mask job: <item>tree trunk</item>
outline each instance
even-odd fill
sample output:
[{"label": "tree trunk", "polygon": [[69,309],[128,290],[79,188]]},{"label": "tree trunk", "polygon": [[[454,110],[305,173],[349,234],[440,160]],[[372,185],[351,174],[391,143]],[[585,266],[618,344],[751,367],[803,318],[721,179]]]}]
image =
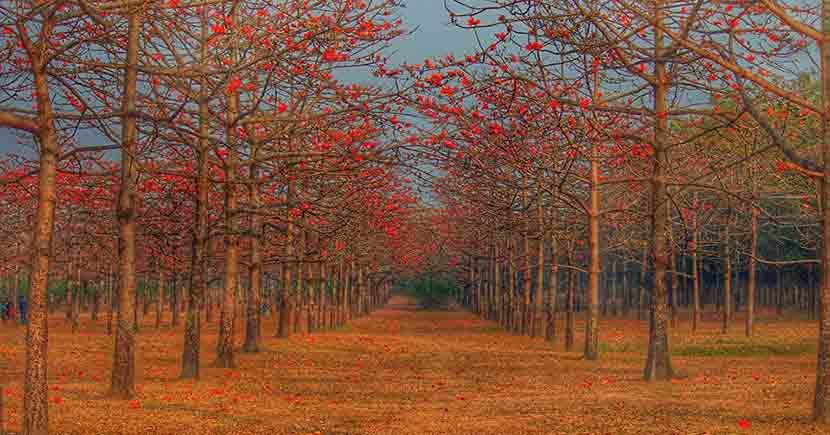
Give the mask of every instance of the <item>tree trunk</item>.
[{"label": "tree trunk", "polygon": [[[72,332],[75,333],[79,332],[80,326],[80,310],[82,291],[82,285],[79,279],[73,282],[73,290],[74,294],[73,301],[71,308],[71,318]],[[78,269],[78,275],[80,275],[80,269]]]},{"label": "tree trunk", "polygon": [[645,310],[646,288],[647,270],[649,257],[648,256],[649,251],[648,248],[648,244],[644,244],[641,255],[641,265],[639,273],[638,302],[638,307],[637,320],[643,320],[646,309]]},{"label": "tree trunk", "polygon": [[676,245],[674,240],[673,229],[669,229],[671,235],[670,242],[670,253],[671,281],[671,290],[672,294],[671,301],[671,326],[676,329],[677,326],[677,321],[679,306],[679,273],[676,250]]},{"label": "tree trunk", "polygon": [[551,261],[550,276],[547,291],[548,297],[546,311],[546,320],[547,326],[545,335],[547,340],[554,343],[556,339],[556,316],[558,293],[558,275],[559,271],[558,264],[558,244],[555,234],[550,237],[550,248],[551,252],[550,257]]},{"label": "tree trunk", "polygon": [[46,73],[46,59],[40,56],[47,41],[42,41],[35,47],[27,40],[24,45],[31,59],[37,107],[38,139],[40,145],[37,207],[32,234],[29,287],[29,308],[26,335],[26,363],[24,375],[23,423],[22,428],[23,433],[29,435],[44,435],[48,434],[47,369],[48,324],[47,302],[49,274],[56,202],[56,178],[59,147],[54,122],[54,117]]},{"label": "tree trunk", "polygon": [[118,280],[113,275],[111,263],[109,266],[109,272],[107,276],[107,288],[109,303],[108,303],[107,326],[107,334],[110,335],[112,334],[112,324],[114,312],[117,304],[117,299],[114,294],[115,288],[115,284]]},{"label": "tree trunk", "polygon": [[[699,273],[698,256],[700,240],[700,231],[698,227],[697,210],[695,210],[692,219],[692,224],[693,230],[692,234],[693,238],[692,260],[692,281],[693,285],[692,302],[693,307],[692,320],[692,332],[696,332],[700,323],[701,318],[700,295],[700,280]],[[694,203],[698,204],[696,193]]]},{"label": "tree trunk", "polygon": [[[531,262],[530,245],[527,214],[523,212],[521,217],[522,221],[522,291],[521,321],[520,330],[521,334],[526,335],[531,335],[531,299]],[[523,176],[522,203],[522,209],[526,210],[528,206],[527,178]]]},{"label": "tree trunk", "polygon": [[[210,172],[208,157],[210,146],[209,140],[210,123],[208,79],[206,74],[208,58],[208,10],[204,7],[200,14],[200,54],[199,67],[202,74],[199,86],[199,136],[196,152],[196,199],[194,207],[194,226],[191,241],[192,252],[187,297],[188,301],[185,317],[184,340],[182,351],[182,364],[180,379],[200,379],[201,308],[207,292],[207,259],[208,243]],[[172,317],[171,322],[174,327],[178,322],[178,318],[181,293],[174,272]]]},{"label": "tree trunk", "polygon": [[157,282],[156,303],[156,317],[155,328],[160,330],[162,318],[163,301],[164,285],[164,279],[163,270],[161,266],[159,261],[157,264],[157,274],[158,278]]},{"label": "tree trunk", "polygon": [[569,249],[567,256],[568,262],[568,282],[566,308],[565,337],[565,349],[569,351],[573,349],[575,338],[575,313],[576,281],[576,272],[573,268],[574,264],[573,257],[573,250]]},{"label": "tree trunk", "polygon": [[[285,249],[286,253],[286,263],[284,264],[283,283],[281,290],[280,305],[280,313],[279,326],[277,336],[281,338],[286,338],[290,336],[292,305],[291,297],[292,275],[292,270],[295,260],[293,257],[293,219],[289,209],[287,212],[287,223]],[[291,198],[291,184],[288,185],[289,192],[287,196],[290,204]]]},{"label": "tree trunk", "polygon": [[228,118],[227,134],[229,147],[225,170],[226,183],[224,184],[225,194],[225,225],[227,233],[225,237],[225,253],[223,285],[221,289],[221,300],[219,330],[219,335],[217,343],[217,355],[214,363],[214,367],[229,368],[235,367],[234,347],[236,302],[236,294],[238,285],[239,265],[239,249],[236,220],[237,206],[236,183],[237,159],[235,145],[235,125],[237,114],[237,100],[235,96],[231,96],[228,100]]},{"label": "tree trunk", "polygon": [[751,212],[751,221],[750,230],[751,234],[750,251],[750,255],[748,267],[747,297],[746,304],[746,337],[753,337],[755,306],[756,280],[756,260],[758,240],[758,208],[753,206]]},{"label": "tree trunk", "polygon": [[732,280],[730,238],[730,230],[731,216],[729,216],[724,229],[723,248],[723,265],[724,269],[723,276],[724,281],[723,294],[722,332],[724,334],[728,333],[731,322],[732,306]]},{"label": "tree trunk", "polygon": [[135,323],[131,315],[134,311],[133,297],[136,293],[136,189],[138,164],[136,160],[137,146],[137,73],[139,42],[141,31],[141,11],[133,11],[129,17],[127,44],[127,57],[123,107],[121,184],[118,201],[117,219],[119,226],[119,264],[118,307],[116,323],[116,332],[110,394],[120,399],[132,399],[135,395]]},{"label": "tree trunk", "polygon": [[[644,380],[670,380],[673,376],[669,345],[669,329],[667,307],[666,276],[667,257],[666,236],[669,205],[667,198],[667,189],[664,177],[664,165],[668,168],[668,157],[666,148],[668,144],[668,80],[664,55],[664,36],[661,27],[654,29],[655,60],[654,95],[654,111],[656,119],[654,134],[654,158],[652,178],[651,219],[652,257],[654,264],[653,289],[651,305],[649,344],[644,374]],[[654,7],[654,21],[662,26],[664,0],[656,0]]]},{"label": "tree trunk", "polygon": [[[174,273],[171,280],[170,310],[171,312],[171,326],[174,328],[179,325],[180,308],[182,297],[184,293],[184,289],[180,289],[178,283],[178,276]],[[193,239],[191,239],[191,243],[193,243]],[[194,278],[190,277],[191,281]]]},{"label": "tree trunk", "polygon": [[[259,352],[261,345],[261,294],[262,260],[260,248],[261,219],[257,213],[253,213],[250,219],[250,229],[252,233],[250,239],[250,264],[248,268],[249,277],[247,290],[246,322],[245,339],[242,351],[249,353]],[[257,212],[260,204],[259,186],[258,182],[259,174],[257,164],[252,164],[250,168],[250,175],[251,181],[249,195],[251,206]],[[254,145],[252,151],[252,159],[256,160],[258,147]],[[257,134],[250,129],[248,135],[253,138]]]},{"label": "tree trunk", "polygon": [[821,239],[822,243],[820,259],[822,274],[820,297],[819,330],[816,385],[813,414],[815,420],[825,424],[830,423],[830,0],[823,0],[821,12],[822,16],[822,32],[825,39],[819,44],[821,53],[821,76],[823,111],[822,128],[823,138],[821,148],[823,163],[823,177],[820,184],[822,222],[821,227]]},{"label": "tree trunk", "polygon": [[598,341],[599,303],[600,251],[599,221],[600,217],[599,200],[599,171],[598,152],[598,143],[593,141],[591,147],[591,185],[589,219],[589,239],[590,257],[588,299],[587,303],[588,307],[586,316],[584,356],[586,360],[595,360],[599,358]]},{"label": "tree trunk", "polygon": [[533,299],[534,305],[531,330],[534,337],[539,336],[546,337],[547,323],[543,321],[543,302],[544,294],[550,293],[544,289],[545,243],[544,210],[542,203],[541,186],[537,186],[537,219],[538,233],[536,279],[536,285]]}]

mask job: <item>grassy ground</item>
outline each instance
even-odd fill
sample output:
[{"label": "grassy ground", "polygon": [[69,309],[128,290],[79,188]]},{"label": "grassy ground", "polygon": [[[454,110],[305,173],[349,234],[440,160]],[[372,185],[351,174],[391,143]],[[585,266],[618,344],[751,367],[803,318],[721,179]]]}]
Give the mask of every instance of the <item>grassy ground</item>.
[{"label": "grassy ground", "polygon": [[[574,434],[827,434],[809,421],[815,366],[815,324],[802,321],[759,322],[756,339],[746,340],[737,321],[732,334],[720,335],[717,322],[709,322],[693,337],[683,321],[672,335],[674,364],[686,377],[670,383],[648,384],[641,380],[646,336],[645,323],[634,320],[603,320],[601,324],[602,356],[599,362],[582,361],[578,353],[565,352],[542,341],[509,335],[467,313],[416,311],[410,300],[396,298],[389,307],[337,331],[282,340],[273,339],[274,323],[265,321],[266,350],[256,355],[238,354],[238,370],[205,368],[202,382],[177,381],[182,340],[182,329],[155,331],[150,325],[152,313],[139,336],[138,369],[139,398],[131,403],[106,399],[113,338],[106,336],[103,321],[93,325],[84,317],[82,332],[73,336],[60,316],[50,320],[50,421],[53,434],[312,434],[335,435],[380,434],[399,435]],[[17,430],[21,419],[24,328],[0,326],[0,374],[6,382],[6,418],[11,430]],[[216,324],[208,326],[203,342],[203,363],[209,366],[215,350]]]}]

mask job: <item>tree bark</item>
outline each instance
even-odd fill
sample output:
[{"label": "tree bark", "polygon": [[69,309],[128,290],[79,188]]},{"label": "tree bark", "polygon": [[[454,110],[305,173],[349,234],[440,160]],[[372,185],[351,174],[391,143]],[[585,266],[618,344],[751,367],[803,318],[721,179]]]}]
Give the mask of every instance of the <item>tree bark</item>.
[{"label": "tree bark", "polygon": [[746,311],[746,328],[745,332],[747,337],[752,337],[754,328],[755,303],[756,285],[756,277],[757,273],[756,268],[757,263],[755,259],[757,254],[758,236],[758,208],[752,205],[750,230],[751,234],[750,249],[751,256],[748,260],[748,272]]},{"label": "tree bark", "polygon": [[[260,237],[262,223],[259,214],[255,212],[250,219],[251,233],[250,242],[250,264],[248,268],[249,280],[247,289],[246,324],[245,340],[242,351],[249,353],[259,352],[261,345],[261,293],[262,259],[260,251]],[[260,200],[258,179],[259,175],[257,164],[253,163],[250,168],[250,184],[249,199],[252,207],[257,211],[260,206]],[[254,143],[252,153],[252,159],[256,160],[258,146]],[[249,129],[248,136],[254,138],[256,133]]]},{"label": "tree bark", "polygon": [[[286,263],[284,264],[283,283],[281,290],[280,305],[280,313],[279,326],[277,336],[281,338],[288,338],[291,332],[292,296],[291,298],[292,274],[292,269],[295,263],[293,252],[294,235],[293,220],[289,207],[287,211],[287,223],[285,249]],[[291,200],[291,184],[288,185],[288,196],[289,205]]]},{"label": "tree bark", "polygon": [[820,296],[819,329],[816,386],[814,399],[813,416],[816,421],[826,424],[830,423],[830,0],[823,0],[821,9],[822,21],[822,32],[825,38],[819,43],[821,58],[821,78],[823,111],[822,126],[822,139],[821,150],[823,161],[823,176],[820,186],[822,220],[821,227],[821,258],[822,276]]},{"label": "tree bark", "polygon": [[[654,158],[652,178],[651,218],[652,258],[654,265],[652,303],[648,352],[644,373],[644,380],[670,380],[673,376],[669,345],[669,330],[667,306],[666,277],[667,256],[666,237],[668,214],[667,188],[664,178],[664,166],[668,164],[667,146],[668,138],[668,80],[664,55],[664,35],[660,27],[656,27],[654,31],[655,70],[654,83],[654,111],[656,119],[654,134]],[[654,7],[654,21],[662,26],[665,0],[656,0]]]},{"label": "tree bark", "polygon": [[600,256],[599,221],[600,217],[599,202],[599,171],[598,152],[598,143],[594,140],[591,145],[591,186],[589,216],[589,241],[590,257],[588,299],[587,303],[588,307],[586,316],[584,356],[586,360],[595,360],[599,358],[598,344],[599,300]]},{"label": "tree bark", "polygon": [[554,343],[556,339],[556,316],[558,292],[558,275],[559,271],[558,264],[558,242],[555,235],[551,235],[550,240],[550,261],[551,259],[550,276],[547,291],[548,298],[546,310],[546,320],[547,326],[545,335],[547,340]]},{"label": "tree bark", "polygon": [[724,269],[723,276],[724,281],[723,296],[722,329],[722,333],[727,334],[729,330],[731,322],[732,306],[732,272],[730,238],[731,212],[728,218],[724,229],[723,246],[723,256],[722,260]]},{"label": "tree bark", "polygon": [[156,305],[156,319],[155,328],[160,330],[162,318],[163,301],[164,285],[164,278],[163,269],[160,264],[160,261],[157,261],[156,268],[157,266],[157,282]]},{"label": "tree bark", "polygon": [[132,399],[135,395],[135,330],[133,297],[136,293],[136,239],[137,235],[136,222],[136,186],[138,175],[137,154],[137,82],[139,39],[141,32],[141,11],[131,11],[128,27],[126,73],[124,87],[122,139],[122,153],[121,183],[118,201],[117,219],[119,226],[119,263],[118,308],[116,322],[116,331],[110,394],[119,399]]},{"label": "tree bark", "polygon": [[534,337],[538,336],[547,337],[547,322],[543,322],[543,311],[544,307],[543,303],[544,295],[548,293],[545,289],[544,285],[545,245],[544,208],[542,203],[541,186],[537,186],[537,221],[538,231],[536,279],[536,284],[534,296],[534,306],[532,322],[532,334]]},{"label": "tree bark", "polygon": [[[693,306],[692,321],[692,332],[696,332],[701,319],[700,292],[700,280],[699,273],[698,256],[700,240],[700,231],[698,227],[697,210],[695,210],[692,219],[693,232],[692,269],[692,279],[693,285],[692,302]],[[698,204],[696,193],[694,203]]]},{"label": "tree bark", "polygon": [[[217,344],[217,355],[213,366],[225,368],[232,368],[236,366],[234,351],[235,325],[236,309],[239,275],[239,247],[237,197],[237,169],[238,164],[237,135],[240,101],[238,93],[233,90],[227,98],[226,129],[225,133],[228,151],[225,167],[225,183],[223,184],[225,196],[225,223],[226,233],[224,238],[225,242],[224,275],[221,297],[221,303],[219,333]],[[231,7],[230,16],[232,28],[236,28],[238,20],[238,3],[234,2]],[[238,60],[236,41],[232,41],[230,51],[230,58],[232,65]]]},{"label": "tree bark", "polygon": [[[196,199],[194,207],[194,226],[191,240],[192,252],[187,296],[188,300],[185,318],[184,339],[182,351],[182,365],[180,379],[200,379],[201,308],[207,291],[207,267],[208,235],[209,182],[210,170],[208,165],[209,139],[209,101],[208,78],[206,74],[208,58],[208,8],[202,8],[200,20],[200,62],[199,66],[201,73],[199,88],[199,135],[196,152]],[[171,323],[175,326],[178,321],[178,314],[180,299],[180,292],[174,276],[172,317]]]},{"label": "tree bark", "polygon": [[573,349],[575,338],[575,303],[577,279],[576,278],[576,272],[573,268],[574,264],[573,257],[573,250],[569,249],[567,256],[569,269],[567,269],[568,281],[566,308],[565,335],[565,349],[569,351]]},{"label": "tree bark", "polygon": [[[44,435],[48,434],[47,371],[48,324],[47,302],[51,248],[54,230],[56,198],[56,179],[59,148],[54,122],[54,116],[46,73],[47,60],[40,55],[48,41],[41,41],[35,46],[26,38],[23,44],[31,60],[37,106],[38,139],[40,147],[37,209],[35,213],[35,222],[32,230],[31,269],[29,281],[29,308],[26,335],[26,363],[24,375],[23,421],[22,430],[25,435]],[[53,23],[49,20],[44,22],[43,35],[50,35]]]}]

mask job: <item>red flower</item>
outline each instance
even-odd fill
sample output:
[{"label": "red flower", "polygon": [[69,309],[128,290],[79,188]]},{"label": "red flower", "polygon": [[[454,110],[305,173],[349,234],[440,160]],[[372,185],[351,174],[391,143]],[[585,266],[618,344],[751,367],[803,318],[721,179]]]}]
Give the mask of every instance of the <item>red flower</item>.
[{"label": "red flower", "polygon": [[229,94],[233,94],[237,92],[242,85],[242,80],[237,77],[233,77],[230,81],[227,86],[227,93]]},{"label": "red flower", "polygon": [[448,97],[452,97],[455,92],[455,88],[452,87],[448,85],[446,85],[441,88],[441,94],[442,94]]},{"label": "red flower", "polygon": [[543,46],[543,45],[539,40],[528,43],[525,48],[530,51],[537,51],[542,50]]},{"label": "red flower", "polygon": [[434,86],[440,86],[442,83],[444,78],[442,74],[438,73],[434,73],[427,78],[427,81]]},{"label": "red flower", "polygon": [[745,430],[749,429],[751,425],[749,421],[746,419],[742,419],[740,420],[739,420],[738,424],[741,429]]},{"label": "red flower", "polygon": [[325,50],[322,57],[324,61],[329,62],[335,62],[341,60],[343,56],[339,53],[337,51],[335,48],[327,48],[329,49]]},{"label": "red flower", "polygon": [[469,26],[476,26],[480,24],[480,20],[474,17],[470,17],[467,22]]},{"label": "red flower", "polygon": [[588,108],[591,103],[591,100],[588,98],[584,98],[580,101],[579,106],[580,104],[580,109],[585,110]]}]

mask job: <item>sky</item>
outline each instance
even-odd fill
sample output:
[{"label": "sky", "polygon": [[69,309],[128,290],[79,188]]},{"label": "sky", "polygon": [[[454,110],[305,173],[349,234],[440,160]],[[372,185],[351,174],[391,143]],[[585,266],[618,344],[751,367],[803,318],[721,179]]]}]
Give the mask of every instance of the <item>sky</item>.
[{"label": "sky", "polygon": [[[449,19],[442,0],[408,0],[406,7],[400,12],[406,29],[416,29],[415,34],[402,37],[395,44],[396,48],[392,57],[393,63],[401,63],[405,61],[412,63],[421,63],[424,59],[449,54],[460,54],[471,51],[475,44],[475,39],[472,32],[449,25]],[[0,127],[0,156],[10,152],[20,153],[22,150],[13,134],[8,130]]]},{"label": "sky", "polygon": [[461,29],[449,24],[449,19],[442,0],[408,0],[406,8],[401,12],[405,28],[410,29],[417,28],[417,32],[413,35],[405,37],[396,44],[399,48],[396,59],[404,59],[412,63],[422,62],[427,57],[441,56],[447,54],[458,54],[471,51],[477,45],[472,31]]}]

